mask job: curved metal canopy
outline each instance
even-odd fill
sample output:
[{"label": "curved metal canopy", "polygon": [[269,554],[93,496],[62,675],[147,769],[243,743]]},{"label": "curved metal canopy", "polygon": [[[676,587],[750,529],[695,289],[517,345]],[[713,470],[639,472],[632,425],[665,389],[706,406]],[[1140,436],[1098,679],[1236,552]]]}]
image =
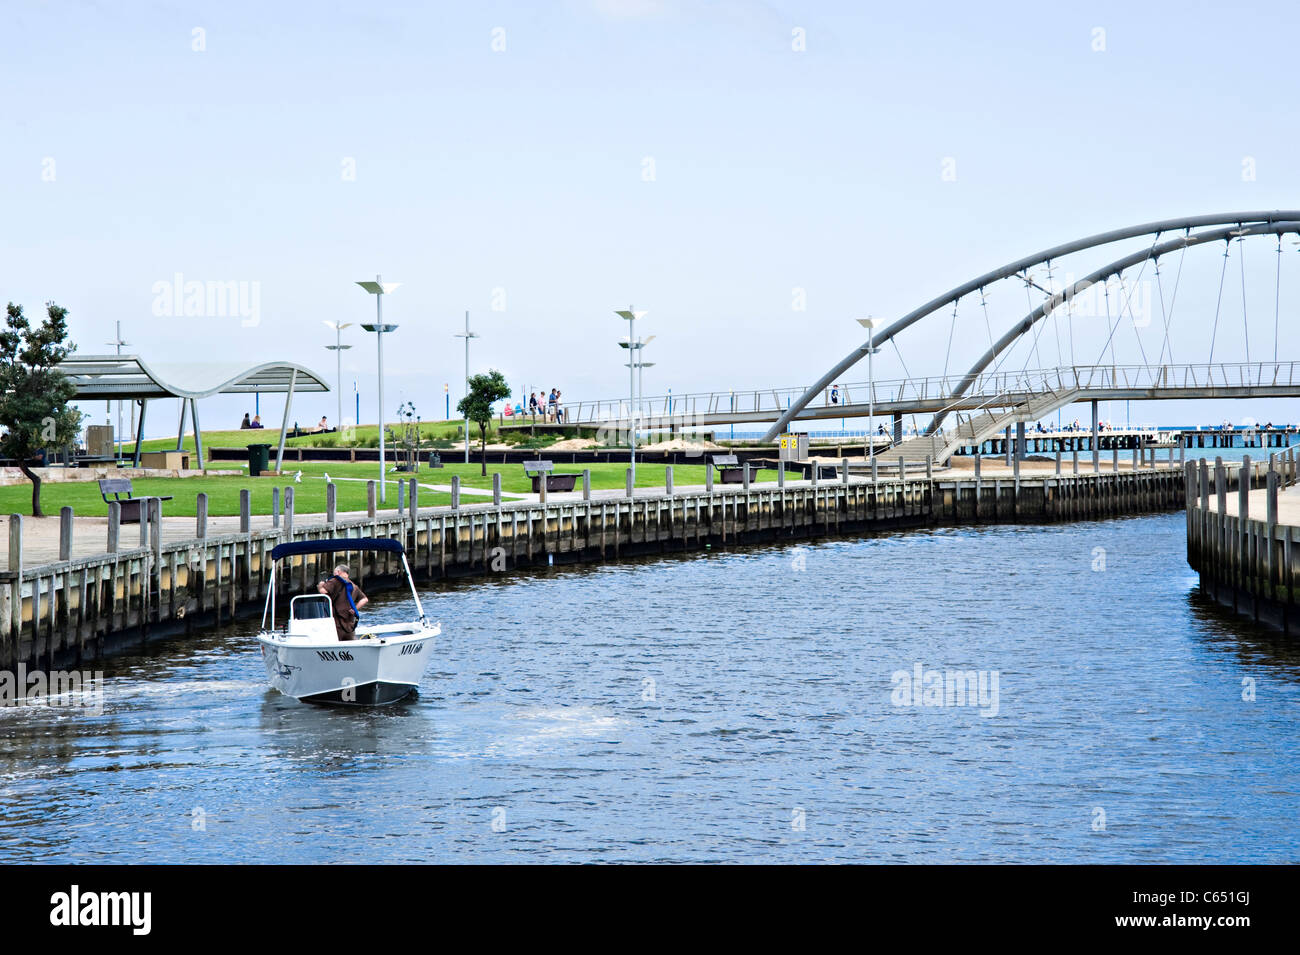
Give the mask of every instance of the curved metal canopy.
[{"label": "curved metal canopy", "polygon": [[58,366],[76,387],[76,399],[117,400],[176,398],[190,400],[208,397],[220,393],[249,393],[326,392],[330,390],[325,380],[304,366],[288,362],[268,362],[252,365],[235,362],[168,363],[148,364],[137,355],[80,355],[74,354]]}]

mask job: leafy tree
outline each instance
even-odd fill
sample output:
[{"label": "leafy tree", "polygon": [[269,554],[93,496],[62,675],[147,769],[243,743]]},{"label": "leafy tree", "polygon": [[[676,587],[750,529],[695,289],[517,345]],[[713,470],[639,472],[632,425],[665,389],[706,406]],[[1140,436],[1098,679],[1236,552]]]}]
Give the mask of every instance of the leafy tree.
[{"label": "leafy tree", "polygon": [[32,468],[33,460],[42,452],[48,452],[70,444],[79,434],[83,414],[68,405],[75,393],[75,386],[56,366],[75,350],[75,345],[67,341],[66,309],[49,302],[45,320],[34,330],[20,307],[9,302],[7,309],[7,327],[0,335],[0,446],[0,454],[18,462],[18,466],[32,483],[32,515],[44,517],[40,504],[41,478]]},{"label": "leafy tree", "polygon": [[500,371],[490,370],[487,374],[477,374],[470,377],[468,383],[468,394],[458,402],[456,411],[480,426],[482,475],[486,477],[486,434],[493,418],[492,403],[509,398],[512,391]]}]

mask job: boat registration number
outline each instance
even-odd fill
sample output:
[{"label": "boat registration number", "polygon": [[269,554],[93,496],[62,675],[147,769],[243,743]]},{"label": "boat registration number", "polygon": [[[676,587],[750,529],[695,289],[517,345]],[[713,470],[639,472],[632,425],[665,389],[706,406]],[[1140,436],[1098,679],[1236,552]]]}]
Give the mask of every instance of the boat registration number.
[{"label": "boat registration number", "polygon": [[421,641],[421,643],[407,644],[400,649],[399,655],[412,655],[420,653],[423,649],[424,645]]},{"label": "boat registration number", "polygon": [[321,660],[340,662],[352,661],[353,657],[350,651],[344,650],[337,651],[327,650],[317,650],[318,656]]}]

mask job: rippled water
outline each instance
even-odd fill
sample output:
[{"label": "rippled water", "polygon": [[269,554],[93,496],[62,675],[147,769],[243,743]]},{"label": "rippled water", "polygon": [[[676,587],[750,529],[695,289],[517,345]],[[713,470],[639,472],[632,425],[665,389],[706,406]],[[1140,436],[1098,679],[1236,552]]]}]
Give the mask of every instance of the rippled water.
[{"label": "rippled water", "polygon": [[[752,861],[1297,862],[1299,650],[1202,602],[1184,558],[1183,518],[1173,515],[1070,526],[940,530],[557,571],[431,590],[427,599],[446,632],[418,701],[370,711],[322,709],[294,702],[265,689],[249,623],[109,662],[107,700],[101,716],[50,707],[0,710],[0,859],[7,861]],[[997,708],[895,705],[893,674],[922,667],[997,672]],[[410,607],[395,597],[379,601],[379,616],[400,620]],[[1255,701],[1242,700],[1245,679],[1254,680]]]}]

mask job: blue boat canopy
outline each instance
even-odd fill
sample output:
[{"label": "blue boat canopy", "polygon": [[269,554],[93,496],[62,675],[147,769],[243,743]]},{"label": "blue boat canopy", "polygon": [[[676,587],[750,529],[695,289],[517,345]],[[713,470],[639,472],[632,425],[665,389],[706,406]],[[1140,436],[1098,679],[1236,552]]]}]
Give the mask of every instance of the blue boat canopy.
[{"label": "blue boat canopy", "polygon": [[404,550],[402,543],[396,539],[386,538],[343,538],[337,539],[309,540],[284,543],[275,546],[271,553],[271,559],[277,561],[285,557],[303,554],[330,553],[338,553],[352,551],[374,551],[389,552],[401,554]]}]

